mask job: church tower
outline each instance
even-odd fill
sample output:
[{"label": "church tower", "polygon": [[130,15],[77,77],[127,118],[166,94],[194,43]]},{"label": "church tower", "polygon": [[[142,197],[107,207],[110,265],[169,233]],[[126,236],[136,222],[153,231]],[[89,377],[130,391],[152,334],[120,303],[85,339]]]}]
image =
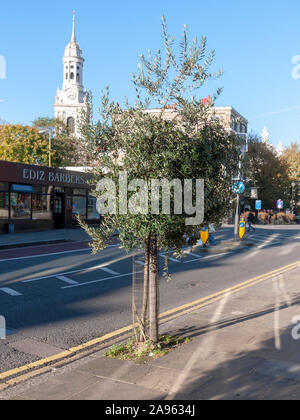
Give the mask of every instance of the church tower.
[{"label": "church tower", "polygon": [[62,90],[58,89],[54,106],[54,110],[55,118],[60,119],[66,123],[71,134],[78,138],[80,135],[78,125],[82,110],[87,110],[87,93],[83,85],[83,71],[84,59],[82,53],[82,51],[76,41],[75,24],[75,12],[73,12],[73,27],[71,41],[66,47],[63,59],[63,81],[64,79]]}]

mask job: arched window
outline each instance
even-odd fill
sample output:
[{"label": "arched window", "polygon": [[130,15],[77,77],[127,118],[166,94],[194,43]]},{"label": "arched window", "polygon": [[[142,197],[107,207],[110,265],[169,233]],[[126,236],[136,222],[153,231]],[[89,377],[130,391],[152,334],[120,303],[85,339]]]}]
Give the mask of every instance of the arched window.
[{"label": "arched window", "polygon": [[80,82],[80,75],[81,74],[77,73],[77,82]]},{"label": "arched window", "polygon": [[73,80],[74,80],[74,75],[73,71],[70,75],[70,79]]},{"label": "arched window", "polygon": [[71,135],[75,134],[75,121],[73,117],[69,117],[67,120],[67,124],[68,134]]}]

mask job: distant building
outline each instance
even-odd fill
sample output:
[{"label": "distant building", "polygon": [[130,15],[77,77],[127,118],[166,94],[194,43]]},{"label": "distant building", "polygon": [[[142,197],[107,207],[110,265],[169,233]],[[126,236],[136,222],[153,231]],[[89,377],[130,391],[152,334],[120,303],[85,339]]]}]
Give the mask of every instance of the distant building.
[{"label": "distant building", "polygon": [[[236,111],[233,107],[229,106],[230,107],[213,107],[209,109],[209,113],[213,119],[218,119],[221,123],[225,130],[231,133],[247,137],[248,129],[248,122],[241,114]],[[164,118],[168,120],[172,120],[178,115],[178,111],[175,106],[171,106],[164,112]],[[209,97],[202,100],[203,105],[211,106],[213,98]],[[157,115],[161,112],[161,109],[150,109],[146,111],[152,115],[158,114]]]},{"label": "distant building", "polygon": [[277,148],[276,147],[276,151],[278,155],[278,156],[282,156],[284,154],[285,148],[283,146],[282,142],[279,142]]},{"label": "distant building", "polygon": [[54,108],[55,117],[63,121],[67,124],[70,134],[78,138],[80,137],[78,122],[79,121],[83,110],[87,110],[87,92],[84,88],[83,83],[83,72],[84,60],[82,52],[76,40],[75,27],[75,15],[73,11],[73,27],[71,41],[66,47],[63,59],[63,81],[64,79],[62,90],[58,88]]},{"label": "distant building", "polygon": [[270,136],[266,126],[263,128],[262,135],[262,142],[266,144],[270,144],[269,143]]}]

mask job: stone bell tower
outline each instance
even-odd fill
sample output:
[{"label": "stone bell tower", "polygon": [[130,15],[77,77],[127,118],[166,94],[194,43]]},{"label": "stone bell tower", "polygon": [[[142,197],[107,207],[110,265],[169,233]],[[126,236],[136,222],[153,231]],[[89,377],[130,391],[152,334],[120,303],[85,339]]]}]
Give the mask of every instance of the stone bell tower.
[{"label": "stone bell tower", "polygon": [[75,13],[73,10],[73,25],[71,41],[66,47],[63,59],[63,88],[57,90],[56,99],[54,106],[54,110],[55,118],[60,119],[66,123],[70,134],[78,138],[80,137],[78,125],[82,111],[87,109],[87,92],[84,88],[83,83],[83,73],[84,59],[80,48],[76,40],[75,25]]}]

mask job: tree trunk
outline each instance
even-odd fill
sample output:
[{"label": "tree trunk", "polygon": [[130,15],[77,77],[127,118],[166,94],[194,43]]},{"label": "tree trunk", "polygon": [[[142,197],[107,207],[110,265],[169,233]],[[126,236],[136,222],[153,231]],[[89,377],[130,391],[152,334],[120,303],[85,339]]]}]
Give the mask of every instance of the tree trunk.
[{"label": "tree trunk", "polygon": [[140,336],[140,342],[144,341],[144,340],[147,335],[147,315],[149,296],[149,255],[150,247],[149,249],[150,242],[150,238],[147,239],[145,246],[145,258],[144,275],[143,296],[143,303],[141,315],[141,326],[142,330]]},{"label": "tree trunk", "polygon": [[150,276],[150,294],[149,298],[150,326],[150,340],[154,343],[158,343],[158,322],[159,304],[158,281],[158,259],[157,238],[154,234],[150,239],[149,254]]}]

